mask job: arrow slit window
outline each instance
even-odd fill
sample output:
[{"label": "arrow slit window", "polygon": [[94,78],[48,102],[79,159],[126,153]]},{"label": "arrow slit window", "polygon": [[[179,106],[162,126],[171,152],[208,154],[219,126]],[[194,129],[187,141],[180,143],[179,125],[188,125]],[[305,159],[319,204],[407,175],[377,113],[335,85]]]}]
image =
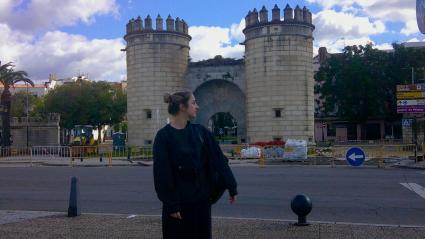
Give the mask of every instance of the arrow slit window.
[{"label": "arrow slit window", "polygon": [[275,108],[273,109],[274,111],[274,117],[277,118],[282,118],[283,116],[282,111],[284,110],[281,108]]},{"label": "arrow slit window", "polygon": [[146,119],[152,119],[152,110],[150,109],[146,109],[144,110],[146,115]]}]

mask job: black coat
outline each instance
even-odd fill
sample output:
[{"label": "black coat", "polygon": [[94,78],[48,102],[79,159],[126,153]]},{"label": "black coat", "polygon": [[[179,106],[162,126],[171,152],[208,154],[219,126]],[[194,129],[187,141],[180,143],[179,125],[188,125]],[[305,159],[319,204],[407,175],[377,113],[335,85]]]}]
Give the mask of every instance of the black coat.
[{"label": "black coat", "polygon": [[[198,167],[179,160],[173,149],[174,144],[171,140],[169,129],[172,126],[167,125],[158,131],[154,141],[153,153],[154,161],[154,179],[155,189],[159,198],[163,203],[164,210],[168,213],[173,213],[179,211],[179,207],[181,203],[190,203],[194,192],[199,189],[199,181],[206,177],[200,177],[197,172],[201,172]],[[221,196],[227,188],[231,196],[237,195],[237,184],[232,172],[228,164],[228,160],[223,154],[218,144],[211,133],[204,127],[198,124],[194,124],[188,123],[188,127],[193,146],[196,151],[199,148],[202,161],[206,163],[207,175],[210,188],[209,193],[209,199],[211,203],[215,203]]]}]

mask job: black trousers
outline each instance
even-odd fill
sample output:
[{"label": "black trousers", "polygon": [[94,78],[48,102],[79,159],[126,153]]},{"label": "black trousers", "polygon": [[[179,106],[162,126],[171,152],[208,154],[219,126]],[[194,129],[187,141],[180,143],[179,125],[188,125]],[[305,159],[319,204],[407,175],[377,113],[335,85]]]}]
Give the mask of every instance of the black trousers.
[{"label": "black trousers", "polygon": [[184,204],[180,205],[180,212],[182,219],[177,219],[165,214],[163,209],[162,216],[162,230],[164,239],[212,239],[211,224],[211,205],[207,202],[202,203],[196,203]]}]

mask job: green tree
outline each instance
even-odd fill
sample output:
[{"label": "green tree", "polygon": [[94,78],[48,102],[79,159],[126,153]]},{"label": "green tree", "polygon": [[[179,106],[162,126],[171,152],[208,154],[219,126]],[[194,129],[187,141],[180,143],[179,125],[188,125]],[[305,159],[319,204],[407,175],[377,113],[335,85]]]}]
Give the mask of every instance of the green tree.
[{"label": "green tree", "polygon": [[33,95],[33,94],[25,92],[17,92],[12,96],[11,103],[12,101],[11,108],[11,116],[14,117],[25,117],[27,113],[27,102],[28,104],[28,116],[32,117],[36,116],[40,116],[44,114],[43,109],[43,97],[38,97]]},{"label": "green tree", "polygon": [[410,68],[414,67],[417,75],[423,75],[425,63],[425,50],[416,48],[406,48],[401,45],[394,44],[394,51],[387,52],[376,49],[370,44],[364,46],[347,46],[341,54],[334,54],[321,66],[315,77],[316,83],[315,92],[320,94],[323,104],[319,110],[322,114],[318,116],[335,116],[348,121],[358,123],[363,123],[367,120],[373,118],[381,118],[389,120],[396,120],[402,116],[396,114],[396,84],[410,83]]},{"label": "green tree", "polygon": [[67,129],[72,129],[76,125],[91,125],[99,129],[99,139],[100,137],[100,130],[103,126],[108,124],[111,125],[121,122],[123,120],[126,113],[126,94],[120,89],[114,89],[109,83],[100,81],[99,82],[77,81],[77,82],[60,86],[51,91],[46,95],[45,104],[45,108],[46,112],[61,113],[61,126]]},{"label": "green tree", "polygon": [[1,95],[2,117],[2,125],[3,129],[2,136],[2,146],[7,147],[11,145],[10,134],[10,118],[11,102],[12,96],[10,92],[10,87],[19,82],[25,82],[29,84],[34,88],[34,83],[29,79],[27,78],[28,74],[24,71],[15,71],[13,63],[9,63],[1,65],[0,62],[0,83],[4,86],[3,91]]}]

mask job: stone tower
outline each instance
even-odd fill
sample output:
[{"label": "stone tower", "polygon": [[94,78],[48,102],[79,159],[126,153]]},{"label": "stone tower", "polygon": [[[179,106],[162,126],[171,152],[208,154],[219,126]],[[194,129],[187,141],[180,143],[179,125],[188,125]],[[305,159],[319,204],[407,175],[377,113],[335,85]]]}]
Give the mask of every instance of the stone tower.
[{"label": "stone tower", "polygon": [[276,4],[272,10],[272,17],[269,21],[267,9],[263,6],[259,12],[255,9],[246,16],[246,27],[243,31],[246,38],[245,43],[246,91],[247,134],[249,142],[266,141],[277,139],[303,139],[312,142],[314,134],[314,102],[313,55],[313,32],[315,28],[312,22],[312,13],[306,8],[301,9],[298,5],[294,10],[288,4],[283,11],[284,20],[282,20],[279,8]]},{"label": "stone tower", "polygon": [[186,89],[185,77],[188,69],[189,51],[189,42],[191,38],[188,34],[188,26],[185,21],[178,18],[174,20],[170,15],[165,21],[158,15],[155,21],[155,28],[152,23],[152,18],[148,15],[144,20],[139,17],[136,19],[131,19],[126,26],[126,34],[124,37],[127,43],[126,51],[127,55],[127,94],[128,141],[130,146],[140,146],[152,143],[157,130],[165,125],[169,116],[167,110],[167,106],[163,101],[163,95]]}]

